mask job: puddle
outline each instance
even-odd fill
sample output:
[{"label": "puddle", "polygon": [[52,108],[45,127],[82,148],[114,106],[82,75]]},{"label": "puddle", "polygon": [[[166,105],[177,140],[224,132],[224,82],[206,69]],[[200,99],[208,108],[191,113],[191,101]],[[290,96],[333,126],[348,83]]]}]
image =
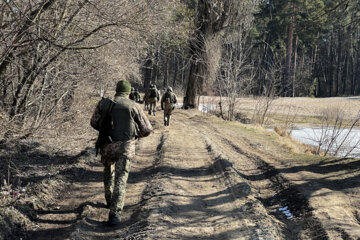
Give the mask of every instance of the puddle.
[{"label": "puddle", "polygon": [[295,217],[294,216],[290,211],[288,208],[288,206],[284,206],[286,207],[282,207],[278,209],[278,210],[284,214],[287,218],[287,219],[291,219]]},{"label": "puddle", "polygon": [[303,143],[313,146],[317,147],[319,144],[319,142],[323,142],[323,147],[320,148],[323,150],[327,149],[331,145],[329,153],[334,153],[336,149],[340,148],[337,154],[338,157],[345,157],[350,150],[352,152],[346,157],[351,158],[360,158],[360,129],[352,129],[349,134],[349,129],[342,129],[341,132],[338,132],[336,140],[332,142],[332,136],[336,134],[333,129],[329,129],[326,131],[321,128],[300,128],[298,129],[294,129],[291,133],[291,137]]}]

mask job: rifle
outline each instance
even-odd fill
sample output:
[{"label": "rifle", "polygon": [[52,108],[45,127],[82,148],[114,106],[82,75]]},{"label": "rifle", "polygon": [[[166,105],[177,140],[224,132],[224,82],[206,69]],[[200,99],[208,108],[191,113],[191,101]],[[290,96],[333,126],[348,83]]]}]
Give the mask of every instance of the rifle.
[{"label": "rifle", "polygon": [[103,111],[101,114],[101,117],[99,121],[99,134],[97,140],[95,144],[96,154],[97,157],[100,148],[101,151],[101,147],[107,144],[112,142],[112,140],[110,136],[108,136],[107,132],[111,127],[111,113],[113,108],[115,104],[115,102],[108,98],[104,98],[102,94],[101,93],[102,101],[104,106]]}]

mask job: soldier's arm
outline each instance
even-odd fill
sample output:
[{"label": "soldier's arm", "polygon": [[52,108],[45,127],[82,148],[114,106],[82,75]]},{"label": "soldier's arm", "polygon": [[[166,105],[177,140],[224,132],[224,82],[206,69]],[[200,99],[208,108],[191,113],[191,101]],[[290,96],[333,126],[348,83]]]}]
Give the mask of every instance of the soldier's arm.
[{"label": "soldier's arm", "polygon": [[133,108],[133,118],[135,122],[138,126],[139,131],[138,134],[139,137],[144,137],[149,136],[153,129],[151,124],[144,113],[138,105],[136,103]]},{"label": "soldier's arm", "polygon": [[99,131],[100,127],[101,111],[101,101],[99,101],[99,103],[97,105],[91,118],[90,125],[95,129]]},{"label": "soldier's arm", "polygon": [[174,93],[174,104],[177,103],[177,97]]}]

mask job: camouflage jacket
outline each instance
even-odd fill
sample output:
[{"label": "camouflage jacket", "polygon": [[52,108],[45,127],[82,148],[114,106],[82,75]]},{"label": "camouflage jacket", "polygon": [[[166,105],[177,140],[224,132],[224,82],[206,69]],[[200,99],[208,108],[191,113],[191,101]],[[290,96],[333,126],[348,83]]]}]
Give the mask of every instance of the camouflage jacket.
[{"label": "camouflage jacket", "polygon": [[[134,102],[133,102],[131,110],[131,114],[134,121],[136,125],[136,129],[137,133],[136,134],[139,138],[148,136],[152,131],[153,129],[151,124],[141,109],[139,105]],[[100,127],[100,123],[101,115],[105,111],[103,103],[103,101],[100,101],[97,105],[91,119],[90,123],[93,128],[99,131]],[[115,102],[121,101],[122,97],[116,96],[114,100],[115,100]]]},{"label": "camouflage jacket", "polygon": [[176,104],[177,102],[177,95],[176,97],[175,93],[171,92],[165,92],[162,97],[161,100],[161,108],[164,109],[165,105],[169,103],[172,104]]},{"label": "camouflage jacket", "polygon": [[136,91],[134,91],[129,94],[129,99],[133,100],[137,102],[141,101],[140,100],[140,94]]},{"label": "camouflage jacket", "polygon": [[[147,93],[147,98],[150,99],[156,99],[156,101],[159,101],[160,97],[160,94],[158,89],[156,88],[150,88]],[[151,93],[153,90],[155,94],[155,96],[151,97],[152,94]]]}]

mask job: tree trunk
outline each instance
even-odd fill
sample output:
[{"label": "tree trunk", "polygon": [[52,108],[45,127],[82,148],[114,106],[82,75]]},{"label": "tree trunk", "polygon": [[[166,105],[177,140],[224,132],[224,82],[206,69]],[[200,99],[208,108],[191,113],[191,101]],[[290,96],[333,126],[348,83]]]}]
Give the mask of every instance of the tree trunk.
[{"label": "tree trunk", "polygon": [[169,51],[166,57],[166,59],[164,69],[164,76],[163,87],[166,89],[168,86],[168,72],[169,74],[168,67],[171,54],[171,51]]},{"label": "tree trunk", "polygon": [[337,73],[335,85],[335,96],[338,96],[339,92],[339,86],[341,78],[341,72],[342,64],[341,66],[342,58],[342,34],[340,30],[338,33],[338,43],[337,54],[338,52],[337,61]]},{"label": "tree trunk", "polygon": [[[356,93],[356,95],[360,95],[360,55],[359,51],[357,51],[355,52],[356,60],[354,64],[356,64],[354,72],[355,72],[355,80],[357,87],[355,91]],[[358,32],[358,36],[357,34],[358,40],[357,45],[357,49],[360,49],[360,32]]]},{"label": "tree trunk", "polygon": [[285,67],[283,81],[283,95],[284,97],[289,96],[289,91],[288,87],[290,83],[291,75],[291,62],[293,47],[293,40],[294,26],[293,17],[291,17],[288,27],[288,31],[286,49],[286,54]]},{"label": "tree trunk", "polygon": [[197,90],[196,85],[198,81],[202,81],[198,79],[202,76],[199,75],[200,69],[199,71],[200,65],[199,67],[200,63],[196,63],[192,62],[190,65],[190,71],[189,73],[187,86],[186,90],[186,94],[184,98],[184,107],[185,109],[192,108],[196,108],[197,106],[196,100]]},{"label": "tree trunk", "polygon": [[173,81],[173,85],[174,89],[176,87],[176,83],[178,71],[178,61],[176,55],[176,53],[174,53],[173,57],[174,56],[173,60],[174,68]]},{"label": "tree trunk", "polygon": [[349,60],[348,53],[346,53],[345,59],[345,63],[343,72],[342,77],[342,95],[345,95],[346,93],[346,88],[348,76],[348,64],[349,66],[348,62]]},{"label": "tree trunk", "polygon": [[294,56],[294,64],[293,69],[292,86],[292,97],[295,97],[296,93],[295,95],[296,81],[296,76],[297,60],[297,49],[298,37],[296,34],[295,39]]},{"label": "tree trunk", "polygon": [[329,97],[331,97],[333,92],[334,76],[333,72],[334,66],[333,68],[334,62],[334,51],[332,42],[331,41],[330,48],[330,64],[328,72],[330,73],[328,73],[329,77],[328,75],[329,83],[328,83],[329,85]]},{"label": "tree trunk", "polygon": [[350,93],[351,95],[355,95],[355,77],[354,70],[355,64],[354,66],[354,61],[353,54],[351,57],[350,55],[349,71],[349,72],[351,83]]},{"label": "tree trunk", "polygon": [[148,89],[149,88],[152,77],[152,61],[150,57],[145,61],[144,66],[144,82],[143,87],[144,89]]},{"label": "tree trunk", "polygon": [[216,37],[223,28],[228,19],[233,16],[229,16],[230,9],[236,1],[222,1],[218,0],[214,1],[198,0],[197,4],[195,25],[196,27],[193,37],[190,41],[190,55],[191,53],[190,72],[188,79],[186,92],[186,96],[184,99],[184,108],[194,108],[197,106],[196,99],[196,95],[202,93],[205,81],[205,75],[207,74],[209,67],[218,67],[216,66],[208,66],[209,62],[206,57],[207,53],[206,51],[211,51],[214,49],[206,49],[206,44],[208,40],[215,39]]}]

